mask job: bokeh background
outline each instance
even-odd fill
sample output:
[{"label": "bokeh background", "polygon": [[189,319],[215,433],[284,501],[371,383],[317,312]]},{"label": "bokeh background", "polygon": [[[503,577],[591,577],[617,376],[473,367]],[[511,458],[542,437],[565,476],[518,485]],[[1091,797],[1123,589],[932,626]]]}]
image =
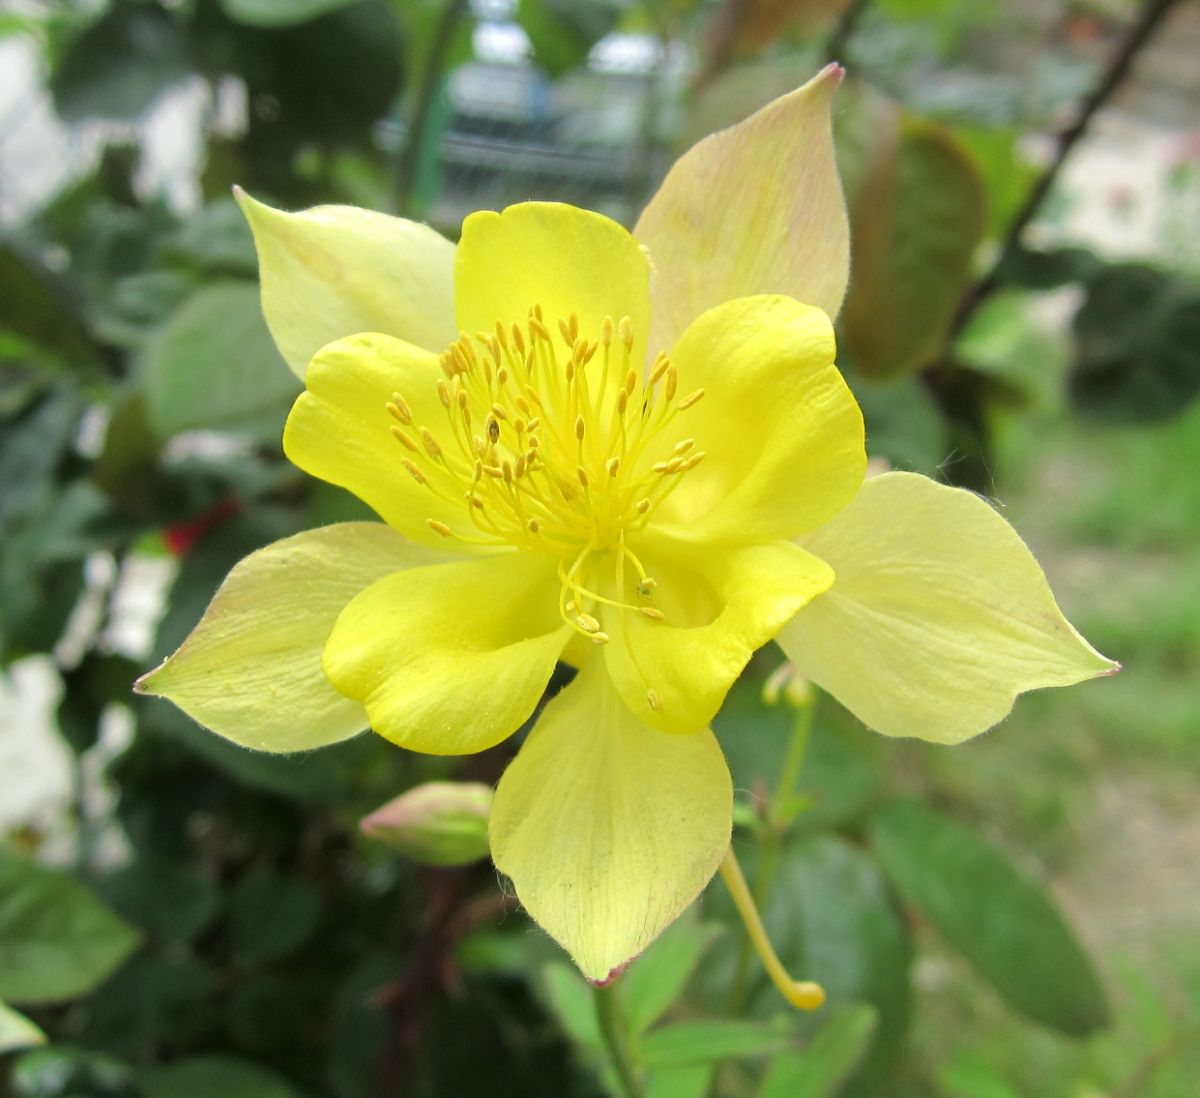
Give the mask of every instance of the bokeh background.
[{"label": "bokeh background", "polygon": [[[748,986],[735,1027],[723,1022],[740,931],[719,888],[647,957],[630,993],[655,1097],[837,1095],[906,1098],[1194,1098],[1200,1083],[1200,164],[1200,5],[1182,0],[115,0],[9,0],[0,9],[0,998],[43,1030],[43,1046],[0,1011],[0,1094],[143,1098],[602,1095],[609,1087],[586,994],[559,952],[528,924],[489,867],[425,869],[358,835],[357,820],[401,790],[436,777],[497,778],[514,744],[463,762],[408,757],[371,737],[296,759],[250,755],[217,740],[163,703],[132,702],[130,682],[180,642],[236,559],[277,536],[364,514],[356,500],[298,474],[280,454],[280,426],[297,388],[259,318],[252,242],[228,194],[233,183],[286,208],[343,201],[426,220],[453,238],[465,213],[530,198],[563,199],[631,223],[677,153],[839,60],[849,68],[833,117],[854,230],[853,288],[839,324],[841,361],[866,413],[872,456],[988,494],[1037,552],[1070,618],[1125,669],[1117,678],[1023,700],[1002,727],[959,749],[882,741],[821,698],[802,782],[808,799],[785,843],[767,921],[789,964],[829,985],[832,1006],[821,1019],[788,1019],[768,987]],[[767,652],[738,687],[718,726],[739,786],[740,850],[753,863],[757,807],[779,767],[791,715],[757,697],[778,656]],[[911,887],[906,855],[948,882],[940,900]],[[931,834],[951,836],[955,865],[920,848]],[[895,809],[899,796],[919,799],[929,818]]]}]

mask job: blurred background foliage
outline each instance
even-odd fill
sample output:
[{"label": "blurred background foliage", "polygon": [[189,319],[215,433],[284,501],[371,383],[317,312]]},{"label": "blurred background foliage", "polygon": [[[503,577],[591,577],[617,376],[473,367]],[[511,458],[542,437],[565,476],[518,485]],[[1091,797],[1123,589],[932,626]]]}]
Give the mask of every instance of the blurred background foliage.
[{"label": "blurred background foliage", "polygon": [[[843,1096],[899,1098],[1193,1098],[1200,1073],[1200,805],[1200,477],[1200,132],[1196,131],[1200,9],[1172,0],[593,0],[12,0],[0,10],[0,602],[0,827],[0,1091],[24,1098],[236,1098],[596,1095],[612,1092],[590,994],[562,955],[524,919],[489,867],[423,868],[358,835],[357,820],[402,790],[433,779],[496,780],[514,745],[461,761],[403,755],[372,736],[302,757],[270,758],[233,748],[164,704],[131,704],[130,682],[181,642],[230,566],[253,548],[299,529],[363,515],[362,505],[283,461],[279,428],[297,388],[259,317],[252,241],[228,194],[233,182],[285,208],[344,201],[427,220],[453,238],[465,212],[533,197],[574,201],[630,223],[674,156],[699,136],[735,121],[837,57],[851,72],[836,102],[835,129],[854,228],[853,287],[839,325],[842,363],[866,411],[872,455],[997,497],[1044,562],[1068,612],[1099,647],[1127,664],[1119,679],[1022,701],[1003,729],[955,751],[874,738],[823,697],[812,712],[762,702],[773,654],[754,662],[718,721],[739,793],[737,848],[762,889],[767,924],[790,967],[827,985],[829,1008],[793,1017],[746,961],[730,903],[718,886],[635,965],[619,985],[652,1098]],[[812,721],[797,796],[771,797],[795,723]]]}]

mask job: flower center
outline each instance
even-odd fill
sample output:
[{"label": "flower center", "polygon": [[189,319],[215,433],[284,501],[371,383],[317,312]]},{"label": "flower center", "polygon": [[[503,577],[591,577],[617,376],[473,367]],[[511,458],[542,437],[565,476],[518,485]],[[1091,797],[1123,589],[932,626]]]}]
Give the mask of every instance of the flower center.
[{"label": "flower center", "polygon": [[[606,316],[596,340],[581,337],[577,316],[558,320],[556,340],[537,305],[530,309],[525,325],[497,323],[493,333],[462,334],[439,358],[442,374],[435,384],[446,420],[435,424],[417,424],[403,394],[395,393],[385,407],[396,422],[390,430],[406,452],[402,462],[413,478],[445,500],[463,507],[474,529],[468,537],[431,518],[427,526],[443,536],[479,544],[507,544],[559,558],[560,613],[574,628],[602,644],[608,638],[591,612],[596,603],[614,605],[661,620],[661,613],[648,605],[655,584],[627,544],[627,535],[644,527],[658,506],[705,456],[693,439],[668,430],[675,418],[703,398],[703,388],[679,397],[676,367],[661,353],[644,374],[632,360],[634,329],[628,316],[615,323]],[[614,559],[616,600],[588,588],[589,578],[601,556]],[[634,582],[638,604],[622,602],[627,576]]]}]

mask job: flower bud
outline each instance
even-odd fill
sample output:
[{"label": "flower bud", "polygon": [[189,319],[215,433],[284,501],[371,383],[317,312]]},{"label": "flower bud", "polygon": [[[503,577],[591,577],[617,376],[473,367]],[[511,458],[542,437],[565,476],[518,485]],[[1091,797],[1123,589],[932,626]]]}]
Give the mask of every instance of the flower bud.
[{"label": "flower bud", "polygon": [[465,865],[488,856],[488,818],[493,795],[492,787],[481,783],[431,782],[413,788],[379,808],[361,821],[360,828],[368,836],[386,843],[418,862],[441,866]]},{"label": "flower bud", "polygon": [[813,703],[813,690],[810,681],[802,675],[790,661],[786,661],[768,677],[762,688],[762,700],[766,705],[775,706],[782,700],[791,707],[798,710],[808,708]]}]

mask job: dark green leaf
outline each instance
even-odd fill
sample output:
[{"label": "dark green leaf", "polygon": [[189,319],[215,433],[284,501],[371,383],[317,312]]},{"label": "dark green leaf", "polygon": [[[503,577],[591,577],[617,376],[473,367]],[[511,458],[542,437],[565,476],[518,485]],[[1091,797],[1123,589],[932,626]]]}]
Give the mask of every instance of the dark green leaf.
[{"label": "dark green leaf", "polygon": [[732,1021],[712,1021],[680,1022],[661,1027],[644,1036],[639,1043],[639,1057],[648,1069],[684,1067],[701,1064],[711,1064],[721,1060],[765,1055],[783,1049],[793,1037],[790,1019],[781,1018],[771,1023]]},{"label": "dark green leaf", "polygon": [[766,1074],[758,1098],[834,1098],[868,1048],[876,1026],[876,1012],[868,1005],[849,1005],[837,1009],[801,1051],[784,1051],[773,1058]]},{"label": "dark green leaf", "polygon": [[112,974],[134,951],[139,937],[133,928],[98,900],[90,889],[70,875],[0,851],[0,998],[19,1003],[55,1002],[84,995]]},{"label": "dark green leaf", "polygon": [[320,913],[320,901],[315,891],[303,881],[268,869],[252,870],[239,880],[230,897],[230,935],[234,958],[242,963],[262,963],[283,959],[302,947],[315,930]]},{"label": "dark green leaf", "polygon": [[1090,279],[1100,271],[1102,264],[1090,250],[1080,247],[1065,247],[1051,250],[1017,249],[1005,262],[998,272],[999,279],[1024,289],[1046,290]]},{"label": "dark green leaf", "polygon": [[164,436],[192,428],[232,427],[276,407],[280,412],[280,431],[288,403],[301,388],[276,349],[261,314],[257,287],[251,282],[228,281],[208,285],[189,298],[145,346],[142,379],[152,425]]},{"label": "dark green leaf", "polygon": [[168,270],[154,270],[127,275],[117,280],[94,305],[93,322],[98,336],[112,345],[123,348],[138,348],[197,287],[197,278],[187,272]]},{"label": "dark green leaf", "polygon": [[0,299],[0,332],[17,334],[42,349],[52,351],[66,364],[83,366],[95,358],[96,349],[84,323],[79,304],[69,286],[31,253],[10,240],[0,242],[0,286],[5,287]]},{"label": "dark green leaf", "polygon": [[220,0],[220,7],[230,19],[236,22],[251,26],[268,28],[287,27],[307,22],[320,16],[362,2],[362,0],[281,0]]},{"label": "dark green leaf", "polygon": [[59,1045],[55,1045],[23,1054],[13,1067],[11,1081],[13,1098],[135,1098],[130,1069],[118,1060],[104,1053]]},{"label": "dark green leaf", "polygon": [[612,30],[620,11],[617,4],[605,1],[580,4],[565,0],[520,0],[515,17],[530,38],[535,62],[551,76],[556,77],[584,63],[591,49],[599,39]]},{"label": "dark green leaf", "polygon": [[68,452],[81,411],[80,398],[65,389],[56,389],[32,406],[17,420],[0,425],[0,482],[5,488],[0,494],[0,529],[9,518],[22,512],[43,497],[51,488],[55,474]]},{"label": "dark green leaf", "polygon": [[146,1098],[298,1098],[298,1092],[283,1078],[272,1071],[250,1061],[223,1055],[211,1055],[180,1060],[170,1064],[149,1069],[141,1075],[141,1085]]},{"label": "dark green leaf", "polygon": [[254,277],[258,270],[257,256],[251,231],[239,207],[230,197],[213,202],[186,221],[169,247],[170,256],[186,261],[207,273],[239,274]]},{"label": "dark green leaf", "polygon": [[98,117],[117,120],[137,119],[143,115],[166,89],[182,81],[190,72],[185,38],[177,18],[156,3],[116,4],[72,44],[57,66],[50,83],[59,114],[69,122]]},{"label": "dark green leaf", "polygon": [[1092,965],[1047,894],[1015,868],[1001,852],[967,828],[915,802],[901,801],[888,806],[874,816],[870,828],[871,841],[888,875],[907,902],[913,905],[960,951],[1012,1006],[1041,1022],[1072,1035],[1085,1035],[1108,1023],[1106,998]]},{"label": "dark green leaf", "polygon": [[968,152],[944,129],[912,124],[904,127],[896,154],[884,163],[864,188],[855,222],[852,287],[843,319],[848,348],[860,373],[873,378],[894,378],[927,365],[939,352],[969,277],[972,258],[986,228],[987,200],[979,174]]},{"label": "dark green leaf", "polygon": [[1082,411],[1102,419],[1129,422],[1164,419],[1176,414],[1200,393],[1200,292],[1154,268],[1132,262],[1106,268],[1087,283],[1087,298],[1073,320],[1076,343],[1076,366],[1070,383],[1073,401]]},{"label": "dark green leaf", "polygon": [[101,891],[107,900],[133,923],[160,939],[168,941],[186,941],[195,937],[211,923],[220,906],[220,895],[214,882],[196,867],[180,864],[145,853],[129,865],[109,875],[103,882]]}]

